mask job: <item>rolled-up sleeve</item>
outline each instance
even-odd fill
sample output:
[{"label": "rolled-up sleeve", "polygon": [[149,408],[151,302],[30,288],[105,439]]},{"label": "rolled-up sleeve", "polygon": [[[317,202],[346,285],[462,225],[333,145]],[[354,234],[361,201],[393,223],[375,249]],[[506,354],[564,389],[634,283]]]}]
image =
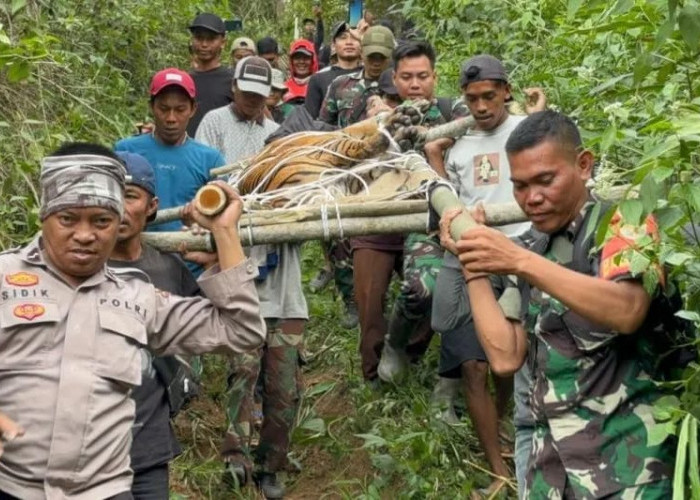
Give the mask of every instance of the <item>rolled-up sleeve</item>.
[{"label": "rolled-up sleeve", "polygon": [[264,343],[266,336],[266,326],[260,314],[259,298],[253,281],[258,273],[257,268],[248,258],[239,265],[224,271],[219,271],[217,267],[210,269],[199,278],[198,283],[205,297],[183,298],[154,289],[154,310],[150,316],[149,333],[149,345],[157,354],[166,355],[182,353],[187,354],[199,354],[209,352],[232,353],[242,353],[256,349]]}]

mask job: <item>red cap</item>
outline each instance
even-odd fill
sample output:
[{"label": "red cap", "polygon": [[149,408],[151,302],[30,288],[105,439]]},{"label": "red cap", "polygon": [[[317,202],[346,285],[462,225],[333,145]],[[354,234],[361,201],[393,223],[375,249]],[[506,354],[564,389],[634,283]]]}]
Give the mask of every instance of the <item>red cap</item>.
[{"label": "red cap", "polygon": [[185,90],[188,95],[193,99],[195,98],[196,94],[195,84],[190,75],[186,72],[176,68],[167,68],[156,73],[151,81],[150,92],[150,96],[155,96],[160,93],[163,89],[169,86],[177,86]]}]

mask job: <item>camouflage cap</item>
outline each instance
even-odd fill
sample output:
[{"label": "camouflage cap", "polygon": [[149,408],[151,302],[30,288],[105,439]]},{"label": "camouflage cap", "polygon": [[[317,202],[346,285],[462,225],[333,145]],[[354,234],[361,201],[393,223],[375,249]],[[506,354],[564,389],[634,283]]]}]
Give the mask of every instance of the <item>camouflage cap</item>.
[{"label": "camouflage cap", "polygon": [[83,154],[79,155],[57,156],[45,157],[41,163],[40,185],[41,189],[41,200],[40,217],[42,221],[54,213],[68,208],[101,207],[112,210],[122,217],[124,204],[124,189],[126,173],[124,165],[115,159],[100,155]]},{"label": "camouflage cap", "polygon": [[396,43],[394,36],[391,30],[381,25],[377,25],[371,27],[366,31],[361,40],[362,52],[362,57],[367,57],[373,54],[380,54],[388,58],[390,58],[395,47]]}]

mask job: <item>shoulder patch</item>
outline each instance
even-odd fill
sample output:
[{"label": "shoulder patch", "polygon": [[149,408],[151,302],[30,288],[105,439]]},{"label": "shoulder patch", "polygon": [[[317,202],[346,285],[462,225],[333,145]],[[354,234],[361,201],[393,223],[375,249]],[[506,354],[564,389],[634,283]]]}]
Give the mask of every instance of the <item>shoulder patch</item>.
[{"label": "shoulder patch", "polygon": [[13,309],[13,313],[16,317],[25,319],[31,321],[36,318],[42,316],[45,312],[45,307],[39,304],[28,303],[18,305]]},{"label": "shoulder patch", "polygon": [[34,286],[39,283],[39,276],[35,274],[23,271],[7,275],[6,275],[5,279],[7,283],[11,285],[25,287]]}]

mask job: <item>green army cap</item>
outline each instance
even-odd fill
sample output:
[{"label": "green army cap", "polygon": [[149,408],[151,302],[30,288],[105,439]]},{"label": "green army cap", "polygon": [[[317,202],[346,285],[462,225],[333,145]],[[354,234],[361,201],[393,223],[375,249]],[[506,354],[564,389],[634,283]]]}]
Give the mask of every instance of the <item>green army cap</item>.
[{"label": "green army cap", "polygon": [[378,25],[369,28],[364,35],[361,42],[362,50],[362,56],[367,57],[373,54],[380,54],[390,59],[396,44],[394,36],[392,32],[389,28]]}]

